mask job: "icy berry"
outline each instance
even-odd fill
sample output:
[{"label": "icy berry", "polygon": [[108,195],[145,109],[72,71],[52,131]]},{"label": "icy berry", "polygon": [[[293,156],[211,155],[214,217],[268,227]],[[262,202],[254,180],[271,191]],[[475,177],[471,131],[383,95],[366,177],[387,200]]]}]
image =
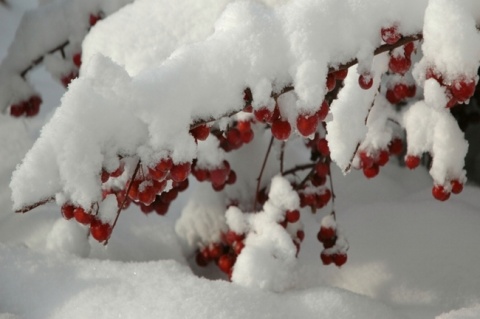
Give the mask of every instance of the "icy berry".
[{"label": "icy berry", "polygon": [[381,30],[381,37],[384,42],[388,44],[394,44],[400,40],[401,36],[398,31],[397,26],[394,25],[389,27],[383,28]]},{"label": "icy berry", "polygon": [[379,171],[379,166],[376,164],[375,164],[370,167],[364,168],[363,167],[363,172],[366,177],[370,179],[373,178],[378,175]]},{"label": "icy berry", "polygon": [[235,262],[235,258],[234,256],[229,254],[224,254],[226,255],[222,255],[218,260],[218,266],[220,269],[222,271],[227,274],[230,274],[232,270],[232,268]]},{"label": "icy berry", "polygon": [[254,115],[258,122],[270,122],[271,119],[273,115],[272,111],[265,107],[263,107],[256,110],[254,110]]},{"label": "icy berry", "polygon": [[78,207],[74,209],[74,216],[77,221],[78,222],[85,225],[89,225],[93,219],[93,216],[87,212],[81,207]]},{"label": "icy berry", "polygon": [[340,267],[346,263],[347,259],[347,255],[344,253],[336,253],[338,254],[333,254],[332,257],[333,263],[338,267]]},{"label": "icy berry", "polygon": [[454,80],[450,87],[450,90],[452,94],[458,101],[463,102],[469,99],[474,94],[475,90],[475,80],[471,79],[472,80],[463,79]]},{"label": "icy berry", "polygon": [[325,250],[321,252],[320,256],[321,260],[324,265],[328,265],[332,263],[332,260],[331,255],[326,253]]},{"label": "icy berry", "polygon": [[298,221],[300,218],[300,212],[297,210],[290,210],[292,211],[287,211],[285,217],[286,215],[286,220],[290,223],[294,223]]},{"label": "icy berry", "polygon": [[190,130],[190,132],[195,139],[198,140],[203,141],[207,139],[209,135],[210,131],[210,128],[205,124],[201,124]]},{"label": "icy berry", "polygon": [[73,219],[74,215],[75,206],[74,206],[71,204],[65,203],[67,204],[62,205],[61,210],[62,216],[67,220]]},{"label": "icy berry", "polygon": [[389,68],[391,72],[396,73],[403,75],[410,69],[411,65],[411,61],[410,59],[403,56],[391,56],[389,62]]}]

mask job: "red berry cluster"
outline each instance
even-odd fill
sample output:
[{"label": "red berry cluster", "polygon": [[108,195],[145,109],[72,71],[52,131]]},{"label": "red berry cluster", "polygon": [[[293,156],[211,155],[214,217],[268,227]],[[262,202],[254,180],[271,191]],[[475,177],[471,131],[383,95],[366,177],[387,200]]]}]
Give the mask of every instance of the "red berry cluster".
[{"label": "red berry cluster", "polygon": [[226,132],[223,132],[219,130],[212,132],[218,139],[220,143],[220,147],[227,152],[229,152],[238,149],[244,145],[250,143],[254,137],[254,133],[251,127],[251,121],[239,121],[234,123],[230,126]]},{"label": "red berry cluster", "polygon": [[465,103],[474,95],[476,88],[477,81],[473,78],[469,78],[464,75],[458,77],[452,81],[448,82],[444,79],[441,73],[433,68],[427,68],[426,73],[426,79],[432,79],[436,80],[439,84],[445,88],[446,94],[448,101],[446,107],[450,108],[460,103]]},{"label": "red berry cluster", "polygon": [[19,117],[24,115],[28,117],[36,116],[39,112],[42,101],[41,97],[37,95],[34,95],[32,96],[26,100],[10,105],[10,115],[14,117]]},{"label": "red berry cluster", "polygon": [[64,218],[68,220],[74,218],[78,223],[89,226],[90,232],[93,238],[100,242],[106,241],[110,236],[112,232],[112,226],[108,223],[101,221],[98,217],[98,210],[96,213],[92,210],[87,211],[82,207],[73,205],[69,203],[62,205],[61,212]]},{"label": "red berry cluster", "polygon": [[199,266],[204,267],[208,265],[212,260],[217,265],[219,269],[231,278],[233,267],[239,254],[240,254],[244,247],[244,243],[245,235],[236,233],[231,230],[221,234],[221,241],[216,243],[212,243],[204,248],[200,249],[196,255],[196,262]]},{"label": "red berry cluster", "polygon": [[334,264],[339,267],[345,264],[347,260],[347,255],[348,245],[344,238],[338,233],[335,221],[333,215],[323,217],[320,229],[317,235],[317,239],[323,244],[324,248],[320,255],[323,264],[326,265]]},{"label": "red berry cluster", "polygon": [[370,179],[378,175],[380,168],[388,163],[390,156],[397,156],[401,154],[403,150],[403,144],[402,140],[398,138],[394,138],[388,145],[388,149],[370,150],[360,150],[357,155],[359,160],[359,164],[358,168],[363,170],[364,176]]},{"label": "red berry cluster", "polygon": [[456,194],[458,194],[462,192],[463,188],[463,184],[460,180],[454,179],[449,182],[449,184],[445,185],[435,184],[432,189],[432,194],[434,198],[440,201],[445,201],[449,199],[451,193]]},{"label": "red berry cluster", "polygon": [[307,137],[313,134],[317,131],[318,126],[320,122],[324,121],[329,111],[329,105],[327,101],[323,101],[319,108],[317,112],[313,114],[299,114],[296,120],[296,124],[298,132],[303,136]]},{"label": "red berry cluster", "polygon": [[390,103],[395,105],[400,103],[406,99],[415,97],[416,93],[416,85],[414,84],[409,85],[403,82],[397,82],[387,89],[385,96],[386,98]]},{"label": "red berry cluster", "polygon": [[223,190],[227,184],[234,184],[236,181],[236,174],[230,167],[230,165],[225,159],[222,164],[218,167],[213,169],[204,169],[198,166],[195,161],[192,170],[192,174],[197,180],[201,182],[206,181],[210,181],[214,190],[219,191]]}]

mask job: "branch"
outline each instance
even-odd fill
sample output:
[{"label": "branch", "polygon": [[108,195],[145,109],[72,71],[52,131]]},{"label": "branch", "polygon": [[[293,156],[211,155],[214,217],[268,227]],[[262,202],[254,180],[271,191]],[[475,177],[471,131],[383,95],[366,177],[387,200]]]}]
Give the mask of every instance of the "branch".
[{"label": "branch", "polygon": [[255,194],[254,199],[253,207],[253,211],[255,211],[258,199],[258,193],[259,193],[262,176],[267,162],[272,146],[273,145],[274,137],[272,136],[269,143],[266,154],[265,155],[259,175],[257,179],[257,185]]},{"label": "branch", "polygon": [[43,60],[46,54],[52,54],[58,51],[62,51],[62,56],[65,57],[64,50],[66,46],[70,43],[67,39],[66,41],[54,48],[49,51],[43,55],[34,60],[33,60],[32,64],[23,70],[20,74],[22,78],[25,78],[26,74],[36,66],[40,64]]},{"label": "branch", "polygon": [[309,164],[298,165],[284,172],[283,172],[282,176],[288,175],[290,174],[294,174],[298,171],[309,169],[315,167],[316,163],[307,163]]},{"label": "branch", "polygon": [[22,208],[23,209],[16,210],[15,213],[25,213],[35,208],[45,204],[49,202],[54,201],[55,198],[53,196],[44,200],[33,204]]}]

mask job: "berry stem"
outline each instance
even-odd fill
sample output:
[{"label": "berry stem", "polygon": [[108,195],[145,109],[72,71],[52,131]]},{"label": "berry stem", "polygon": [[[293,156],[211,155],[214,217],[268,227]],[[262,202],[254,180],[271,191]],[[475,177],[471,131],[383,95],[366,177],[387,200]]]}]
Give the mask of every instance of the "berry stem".
[{"label": "berry stem", "polygon": [[280,172],[283,177],[284,174],[284,158],[285,144],[286,146],[285,141],[282,141],[281,145],[280,160]]},{"label": "berry stem", "polygon": [[58,51],[61,51],[62,53],[63,58],[65,58],[64,48],[71,43],[67,39],[66,41],[62,43],[56,47],[48,51],[45,55],[41,56],[34,60],[32,62],[29,66],[22,71],[21,70],[20,76],[25,79],[26,74],[36,66],[40,64],[43,60],[46,55],[52,54]]},{"label": "berry stem", "polygon": [[335,200],[336,196],[334,192],[333,180],[331,170],[331,161],[330,157],[327,158],[328,168],[328,174],[330,186],[330,190],[332,195],[331,197],[332,205],[332,211],[331,213],[334,219],[336,220],[335,206]]},{"label": "berry stem", "polygon": [[257,183],[256,190],[253,203],[253,211],[257,210],[256,209],[260,187],[262,177],[268,158],[273,144],[274,138],[273,136],[272,136],[269,143],[262,165],[259,175],[257,179]]},{"label": "berry stem", "polygon": [[[137,164],[130,180],[131,181],[129,184],[125,193],[125,196],[122,202],[117,211],[117,213],[113,225],[112,223],[111,231],[112,233],[114,229],[119,218],[119,216],[125,204],[128,199],[128,194],[132,186],[136,176],[141,166],[141,161],[139,160]],[[109,238],[104,243],[105,247],[108,244]]]},{"label": "berry stem", "polygon": [[315,167],[316,163],[307,163],[309,164],[298,165],[290,169],[283,172],[282,175],[283,176],[289,175],[290,174],[294,174],[298,171],[304,170],[306,169],[310,169]]}]

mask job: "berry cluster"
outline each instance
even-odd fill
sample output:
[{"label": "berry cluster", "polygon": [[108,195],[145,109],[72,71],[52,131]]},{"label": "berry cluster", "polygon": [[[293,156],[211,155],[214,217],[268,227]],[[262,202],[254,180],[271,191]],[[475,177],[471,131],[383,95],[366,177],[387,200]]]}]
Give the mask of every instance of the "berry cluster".
[{"label": "berry cluster", "polygon": [[62,214],[65,219],[69,220],[73,218],[79,223],[85,225],[89,227],[90,233],[97,241],[102,242],[107,241],[111,234],[113,229],[113,227],[110,223],[102,221],[98,216],[98,208],[96,212],[92,209],[90,210],[86,210],[82,207],[77,206],[67,203],[62,206],[61,211]]},{"label": "berry cluster", "polygon": [[326,265],[334,264],[338,267],[340,267],[346,263],[347,259],[347,252],[349,247],[347,242],[340,232],[338,231],[336,222],[333,214],[331,215],[325,216],[322,220],[320,229],[317,235],[317,239],[323,244],[324,248],[320,255],[323,264]]},{"label": "berry cluster", "polygon": [[225,159],[222,164],[218,167],[211,169],[199,168],[195,161],[192,170],[192,174],[197,180],[201,182],[206,181],[210,181],[214,190],[219,191],[223,190],[227,184],[234,184],[237,178],[235,173],[230,167],[230,165]]},{"label": "berry cluster", "polygon": [[14,117],[19,117],[24,115],[28,117],[36,116],[39,112],[42,101],[41,97],[37,95],[34,95],[27,99],[14,104],[10,105],[10,115]]},{"label": "berry cluster", "polygon": [[390,156],[399,156],[403,151],[403,141],[399,138],[395,138],[389,143],[388,148],[375,150],[376,149],[363,150],[359,150],[357,156],[359,160],[359,164],[358,169],[362,169],[365,176],[370,179],[378,175],[380,168],[388,163]]},{"label": "berry cluster", "polygon": [[470,78],[464,75],[462,75],[451,81],[447,81],[441,73],[437,70],[432,67],[426,69],[426,79],[433,79],[439,83],[445,90],[445,94],[448,101],[445,107],[450,108],[458,104],[465,103],[474,95],[478,79],[474,78]]}]

